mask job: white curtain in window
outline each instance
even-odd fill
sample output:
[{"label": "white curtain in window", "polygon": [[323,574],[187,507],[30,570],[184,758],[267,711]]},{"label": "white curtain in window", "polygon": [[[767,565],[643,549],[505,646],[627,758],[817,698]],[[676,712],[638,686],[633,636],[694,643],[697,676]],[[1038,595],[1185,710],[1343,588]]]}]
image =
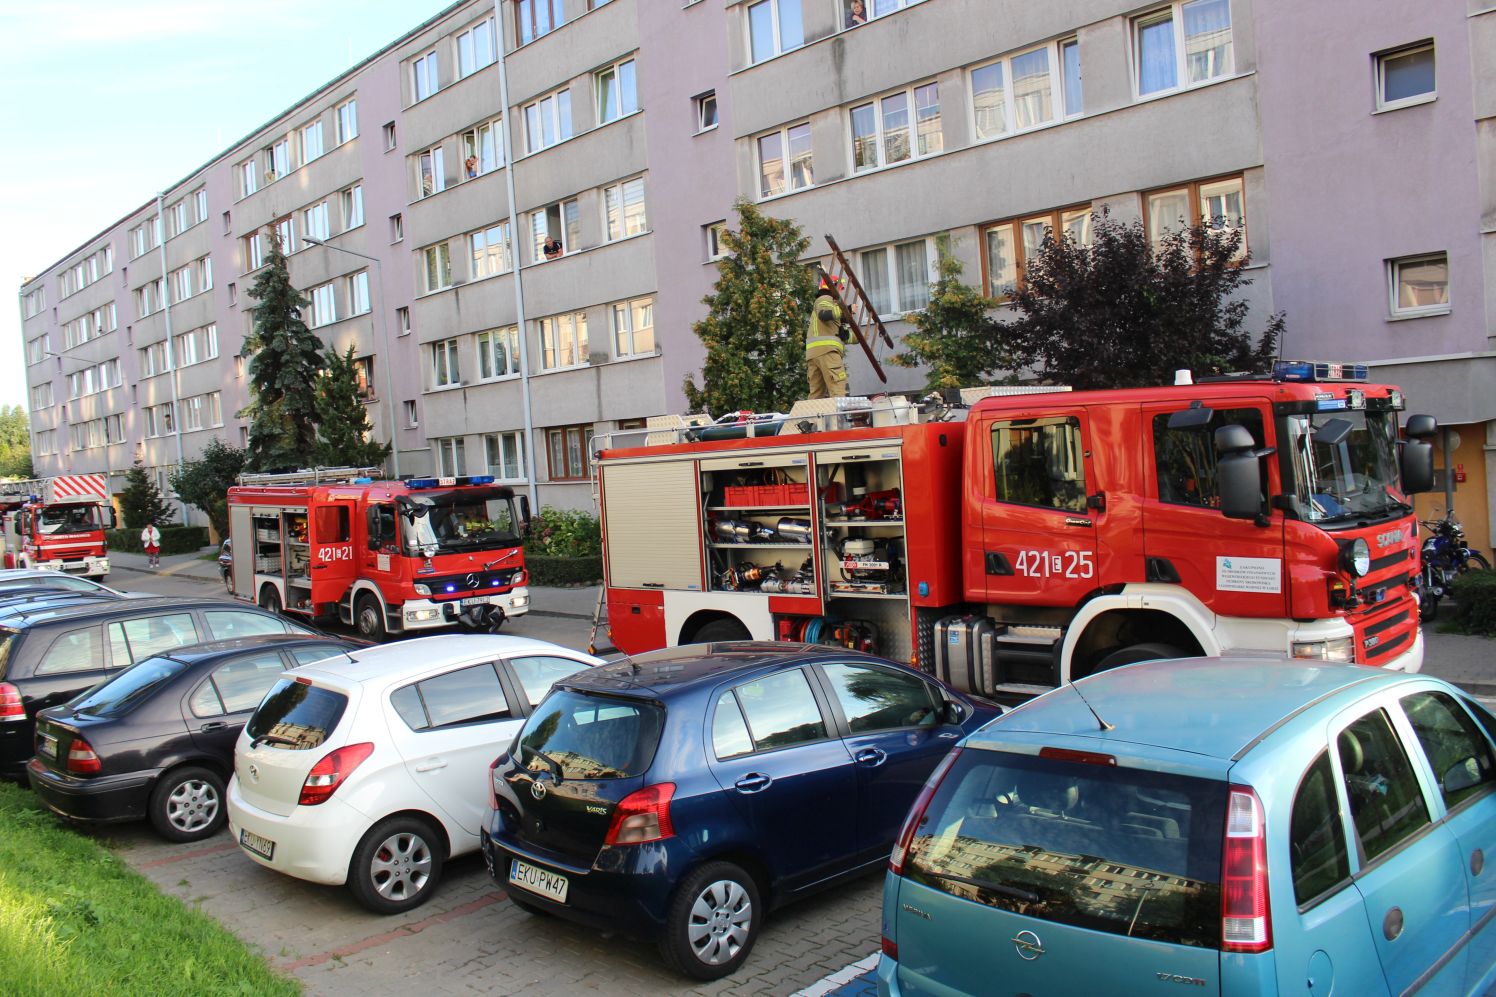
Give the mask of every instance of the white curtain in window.
[{"label": "white curtain in window", "polygon": [[1177,61],[1172,17],[1166,17],[1160,20],[1139,24],[1137,37],[1138,53],[1139,93],[1143,95],[1172,88],[1177,85]]},{"label": "white curtain in window", "polygon": [[861,271],[860,278],[864,289],[877,312],[881,314],[891,312],[887,271],[887,249],[876,249],[863,252],[861,256]]},{"label": "white curtain in window", "polygon": [[1052,88],[1047,47],[1014,57],[1012,61],[1013,87],[1016,125],[1020,130],[1050,121],[1053,117],[1052,102]]},{"label": "white curtain in window", "polygon": [[930,281],[926,243],[922,240],[896,246],[896,259],[898,271],[900,306],[903,311],[914,311],[924,308],[929,300],[929,285]]},{"label": "white curtain in window", "polygon": [[1229,0],[1193,0],[1182,7],[1182,12],[1189,83],[1205,81],[1231,72],[1232,48]]},{"label": "white curtain in window", "polygon": [[1004,65],[1000,62],[974,70],[971,77],[977,134],[979,138],[989,138],[1004,133],[1007,129],[1005,102]]}]

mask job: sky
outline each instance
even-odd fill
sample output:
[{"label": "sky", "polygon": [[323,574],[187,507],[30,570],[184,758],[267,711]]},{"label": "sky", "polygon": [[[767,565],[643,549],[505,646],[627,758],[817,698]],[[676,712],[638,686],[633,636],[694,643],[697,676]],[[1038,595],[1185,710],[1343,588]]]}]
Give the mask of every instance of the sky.
[{"label": "sky", "polygon": [[0,404],[28,405],[18,292],[21,281],[38,273],[301,98],[450,5],[453,0],[256,0],[251,4],[204,0],[77,0],[64,6],[27,0],[0,0],[0,206],[5,225],[0,244],[0,312]]}]

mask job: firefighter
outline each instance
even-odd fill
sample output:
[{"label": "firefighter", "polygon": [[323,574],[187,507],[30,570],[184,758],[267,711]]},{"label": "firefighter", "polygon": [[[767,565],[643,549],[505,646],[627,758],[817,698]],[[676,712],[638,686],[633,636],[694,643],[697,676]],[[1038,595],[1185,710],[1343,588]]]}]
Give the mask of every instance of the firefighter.
[{"label": "firefighter", "polygon": [[845,397],[848,393],[848,377],[844,362],[844,347],[851,336],[842,325],[843,317],[836,293],[842,289],[841,278],[822,274],[806,334],[806,364],[810,399]]}]

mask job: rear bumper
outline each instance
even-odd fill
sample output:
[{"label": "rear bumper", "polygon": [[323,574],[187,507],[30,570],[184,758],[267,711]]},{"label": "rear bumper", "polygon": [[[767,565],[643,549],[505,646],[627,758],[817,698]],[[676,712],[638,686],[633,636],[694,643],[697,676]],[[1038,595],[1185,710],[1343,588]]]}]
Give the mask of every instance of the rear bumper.
[{"label": "rear bumper", "polygon": [[65,817],[78,821],[106,822],[139,820],[146,816],[151,789],[158,773],[154,771],[137,772],[83,779],[49,769],[34,757],[25,768],[32,789],[48,808]]},{"label": "rear bumper", "polygon": [[[296,878],[327,885],[343,885],[346,881],[352,853],[371,824],[370,819],[335,796],[316,806],[295,806],[289,815],[283,816],[257,808],[242,799],[237,776],[230,781],[226,795],[229,828],[242,853],[259,864]],[[275,843],[272,858],[267,858],[243,846],[241,834],[244,830]]]}]

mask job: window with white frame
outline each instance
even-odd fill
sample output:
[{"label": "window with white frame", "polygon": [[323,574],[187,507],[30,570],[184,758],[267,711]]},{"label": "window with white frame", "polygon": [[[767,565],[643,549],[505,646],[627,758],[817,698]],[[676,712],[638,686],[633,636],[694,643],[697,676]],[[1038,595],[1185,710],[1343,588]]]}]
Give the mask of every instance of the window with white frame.
[{"label": "window with white frame", "polygon": [[459,33],[456,38],[458,77],[463,78],[495,62],[495,20],[490,17]]},{"label": "window with white frame", "polygon": [[435,445],[438,459],[438,474],[442,476],[461,476],[467,474],[465,459],[465,441],[463,437],[452,437],[448,438],[439,438],[432,441]]},{"label": "window with white frame", "polygon": [[402,405],[406,428],[414,428],[419,425],[417,404],[415,400],[405,400]]},{"label": "window with white frame", "polygon": [[356,393],[359,398],[366,401],[376,399],[377,395],[374,385],[374,366],[375,358],[371,356],[357,357],[353,358],[353,371],[356,383]]},{"label": "window with white frame", "polygon": [[[173,340],[175,359],[177,367],[185,367],[215,359],[219,356],[216,323],[176,335]],[[168,369],[163,359],[159,372]]]},{"label": "window with white frame", "polygon": [[192,274],[188,265],[171,272],[168,276],[168,286],[170,287],[173,301],[179,302],[191,297],[193,293]]},{"label": "window with white frame", "polygon": [[205,256],[195,260],[192,264],[194,279],[199,292],[213,289],[213,272],[211,256]]},{"label": "window with white frame", "polygon": [[397,147],[397,132],[396,123],[392,121],[385,123],[382,127],[382,131],[384,143],[384,147],[386,151],[394,151]]},{"label": "window with white frame", "polygon": [[697,129],[698,133],[716,128],[719,122],[717,94],[712,90],[693,98],[696,115]]},{"label": "window with white frame", "polygon": [[397,243],[403,240],[404,235],[403,230],[403,215],[400,213],[395,213],[389,217],[390,238],[392,243]]},{"label": "window with white frame", "polygon": [[168,344],[164,341],[144,346],[138,350],[140,370],[140,376],[149,377],[164,373],[169,371],[171,358],[168,354]]},{"label": "window with white frame", "polygon": [[842,8],[844,30],[856,27],[872,19],[893,13],[908,6],[921,2],[921,0],[840,0]]},{"label": "window with white frame", "polygon": [[757,138],[760,179],[760,197],[766,198],[814,185],[810,124],[806,122],[787,127]]},{"label": "window with white frame", "polygon": [[266,180],[269,181],[286,175],[291,171],[290,144],[288,137],[274,142],[266,151]]},{"label": "window with white frame", "polygon": [[411,62],[413,103],[423,101],[439,89],[437,59],[437,54],[434,50],[416,59]]},{"label": "window with white frame", "polygon": [[53,386],[51,381],[31,387],[30,392],[31,409],[39,410],[51,407],[54,403]]},{"label": "window with white frame", "polygon": [[510,272],[513,268],[512,257],[512,248],[509,223],[506,221],[468,234],[473,280]]},{"label": "window with white frame", "polygon": [[892,94],[852,108],[850,112],[854,173],[936,153],[943,149],[938,83],[930,83]]},{"label": "window with white frame", "polygon": [[580,236],[579,201],[573,198],[531,212],[530,218],[533,258],[534,262],[543,262],[577,250]]},{"label": "window with white frame", "polygon": [[176,202],[168,208],[171,224],[171,233],[175,235],[183,232],[190,226],[189,213],[189,205],[185,198]]},{"label": "window with white frame", "polygon": [[1091,244],[1092,207],[1088,204],[998,222],[984,228],[984,268],[987,278],[987,295],[1003,300],[1012,296],[1021,280],[1027,261],[1039,252],[1046,236],[1069,239],[1077,245],[1086,246]]},{"label": "window with white frame", "polygon": [[546,431],[547,448],[549,461],[549,479],[553,481],[564,480],[584,480],[590,475],[590,450],[593,431],[591,424],[553,428]]},{"label": "window with white frame", "polygon": [[396,308],[396,326],[397,335],[402,336],[409,336],[412,330],[409,308],[404,306]]},{"label": "window with white frame", "polygon": [[309,327],[315,329],[332,323],[337,320],[336,298],[336,288],[334,283],[330,282],[310,289],[309,295],[311,302],[311,313]]},{"label": "window with white frame", "polygon": [[635,112],[639,109],[636,83],[635,60],[628,59],[595,73],[595,83],[597,103],[597,120],[599,124],[605,124]]},{"label": "window with white frame", "polygon": [[303,211],[302,230],[305,236],[321,240],[329,239],[331,234],[329,207],[328,202],[324,200],[309,207]]},{"label": "window with white frame", "polygon": [[647,227],[644,177],[636,177],[604,189],[605,236],[607,241],[613,241],[645,232]]},{"label": "window with white frame", "polygon": [[464,160],[463,177],[467,179],[476,178],[503,165],[503,142],[500,130],[502,123],[500,118],[465,131],[460,138]]},{"label": "window with white frame", "polygon": [[46,287],[41,287],[24,295],[24,317],[29,319],[42,312],[46,306]]},{"label": "window with white frame", "polygon": [[1136,18],[1133,23],[1135,82],[1140,97],[1191,86],[1229,75],[1233,72],[1233,44],[1229,0],[1186,0]]},{"label": "window with white frame", "polygon": [[254,193],[258,190],[258,165],[256,160],[252,158],[240,164],[236,169],[241,196],[247,196]]},{"label": "window with white frame", "polygon": [[301,160],[303,164],[312,162],[324,154],[324,146],[322,124],[320,118],[300,128]]},{"label": "window with white frame", "polygon": [[747,5],[749,62],[756,63],[804,45],[804,27],[801,9],[801,0],[761,0]]},{"label": "window with white frame", "polygon": [[27,342],[27,363],[33,365],[39,363],[45,358],[48,352],[48,338],[44,335]]},{"label": "window with white frame", "polygon": [[522,46],[550,32],[564,23],[563,0],[517,0],[515,7],[519,41]]},{"label": "window with white frame", "polygon": [[339,105],[335,111],[335,135],[336,143],[340,145],[358,137],[357,103],[356,99],[351,99]]},{"label": "window with white frame", "polygon": [[441,290],[452,286],[452,280],[449,245],[444,242],[426,248],[421,251],[422,263],[423,291],[429,293]]},{"label": "window with white frame", "polygon": [[1432,40],[1376,54],[1376,110],[1388,110],[1428,102],[1436,98],[1436,65],[1434,44]]},{"label": "window with white frame", "polygon": [[934,280],[935,254],[931,240],[922,239],[861,251],[859,273],[862,285],[878,314],[884,316],[900,314],[923,309],[929,300],[929,286]]},{"label": "window with white frame", "polygon": [[366,314],[370,311],[369,280],[368,270],[361,270],[344,278],[350,316],[354,316]]},{"label": "window with white frame", "polygon": [[340,195],[343,224],[343,232],[362,226],[364,222],[363,192],[361,184],[356,184],[342,191]]},{"label": "window with white frame", "polygon": [[151,406],[144,409],[145,423],[145,437],[150,438],[168,435],[174,432],[174,426],[173,407],[171,402],[166,402],[155,406]]},{"label": "window with white frame", "polygon": [[711,261],[722,258],[727,252],[723,237],[727,229],[726,221],[722,220],[703,226],[706,260]]},{"label": "window with white frame", "polygon": [[588,338],[586,316],[583,311],[540,319],[538,323],[543,352],[542,365],[545,370],[561,369],[588,364],[589,360]]},{"label": "window with white frame", "polygon": [[281,251],[287,255],[297,252],[296,237],[296,231],[293,216],[287,215],[272,223],[272,229],[281,246]]},{"label": "window with white frame", "polygon": [[515,375],[520,372],[518,326],[509,327],[481,332],[476,335],[480,380],[490,380]]},{"label": "window with white frame", "polygon": [[1018,53],[975,68],[969,73],[976,139],[985,140],[1049,124],[1080,111],[1079,47],[1073,39]]},{"label": "window with white frame", "polygon": [[1063,112],[1065,117],[1072,117],[1083,113],[1083,95],[1079,40],[1076,37],[1058,42],[1061,71],[1061,83]]},{"label": "window with white frame", "polygon": [[243,256],[246,273],[259,269],[265,263],[265,237],[263,232],[257,232],[242,239]]},{"label": "window with white frame", "polygon": [[525,464],[522,432],[517,432],[489,433],[484,436],[486,472],[501,481],[525,481]]},{"label": "window with white frame", "polygon": [[530,153],[537,152],[572,137],[571,100],[570,88],[566,88],[525,106],[526,138],[526,150]]},{"label": "window with white frame", "polygon": [[222,426],[221,393],[217,391],[182,399],[182,427],[185,432]]},{"label": "window with white frame", "polygon": [[440,145],[421,153],[417,157],[417,177],[419,196],[424,197],[443,191],[446,186],[446,179],[444,163],[444,149]]},{"label": "window with white frame", "polygon": [[459,353],[459,338],[454,338],[431,343],[432,383],[433,388],[453,386],[461,384]]},{"label": "window with white frame", "polygon": [[56,435],[56,430],[46,430],[37,432],[34,437],[37,455],[52,455],[57,452]]},{"label": "window with white frame", "polygon": [[165,294],[165,283],[164,279],[159,278],[134,290],[134,300],[136,315],[142,317],[152,314],[164,306]]},{"label": "window with white frame", "polygon": [[1393,259],[1386,262],[1389,281],[1390,313],[1393,318],[1402,318],[1445,314],[1451,311],[1449,285],[1450,276],[1447,253],[1439,253]]},{"label": "window with white frame", "polygon": [[652,355],[656,348],[653,321],[653,296],[613,304],[610,309],[617,357]]}]

